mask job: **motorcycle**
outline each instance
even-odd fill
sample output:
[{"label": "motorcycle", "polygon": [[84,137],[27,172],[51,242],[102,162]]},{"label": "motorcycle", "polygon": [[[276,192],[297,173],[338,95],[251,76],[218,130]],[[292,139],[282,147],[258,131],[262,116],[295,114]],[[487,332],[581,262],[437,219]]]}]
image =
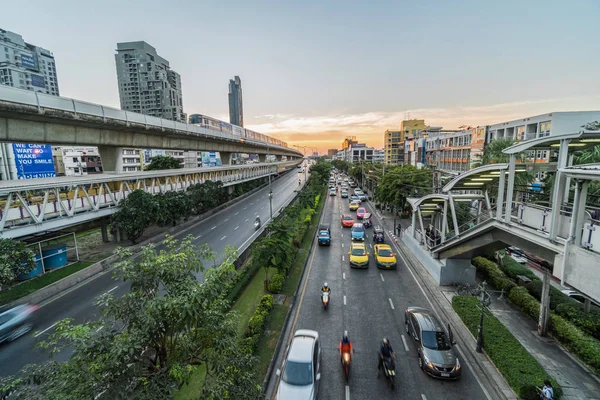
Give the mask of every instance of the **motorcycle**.
[{"label": "motorcycle", "polygon": [[342,365],[344,369],[346,380],[347,382],[349,379],[349,372],[350,368],[351,358],[350,352],[345,352],[343,353],[342,354]]},{"label": "motorcycle", "polygon": [[324,310],[327,310],[329,301],[329,293],[327,292],[322,292],[322,301]]},{"label": "motorcycle", "polygon": [[389,357],[388,357],[383,360],[383,368],[385,377],[389,384],[390,384],[391,390],[395,390],[395,364],[393,358]]},{"label": "motorcycle", "polygon": [[255,220],[254,224],[255,230],[258,230],[260,228],[261,224],[259,220]]}]

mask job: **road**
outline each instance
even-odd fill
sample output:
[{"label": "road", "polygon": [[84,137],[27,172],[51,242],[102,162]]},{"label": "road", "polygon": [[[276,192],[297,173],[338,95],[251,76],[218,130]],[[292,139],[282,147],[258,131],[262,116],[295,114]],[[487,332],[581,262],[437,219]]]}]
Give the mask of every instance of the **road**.
[{"label": "road", "polygon": [[[330,247],[313,246],[299,294],[298,306],[293,312],[288,332],[303,329],[317,330],[320,334],[322,347],[321,376],[318,399],[381,399],[385,398],[430,399],[486,399],[485,395],[469,368],[464,367],[461,379],[457,381],[442,381],[431,378],[418,369],[416,348],[404,329],[404,310],[410,306],[431,307],[417,282],[403,260],[399,258],[397,271],[376,269],[372,246],[372,227],[367,230],[367,243],[371,254],[369,268],[364,270],[350,269],[348,261],[350,238],[350,229],[341,227],[340,216],[344,213],[355,214],[348,210],[348,201],[337,196],[328,196],[321,223],[331,224],[332,242]],[[397,355],[397,390],[393,393],[383,378],[377,378],[377,351],[383,336],[389,339]],[[339,359],[338,345],[345,329],[354,345],[355,352],[352,363],[349,383],[346,383]],[[329,310],[323,311],[320,299],[320,289],[324,282],[328,283],[332,290]],[[279,351],[277,366],[281,365],[285,351]],[[273,379],[269,387],[271,393],[277,382]],[[289,335],[285,340],[283,350],[289,345]],[[381,224],[374,213],[374,225]]]},{"label": "road", "polygon": [[[72,318],[78,323],[97,319],[100,311],[94,304],[96,298],[108,291],[119,297],[129,290],[129,284],[112,278],[112,273],[108,272],[58,295],[41,304],[34,320],[34,333],[22,337],[13,342],[0,345],[0,376],[16,374],[26,364],[42,362],[48,360],[48,354],[35,348],[35,344],[51,333],[55,323],[65,318]],[[220,254],[226,244],[230,244],[239,249],[245,248],[257,234],[253,225],[254,219],[259,215],[264,224],[268,221],[270,212],[267,186],[241,201],[199,223],[185,233],[193,235],[195,244],[207,243],[214,250]],[[274,214],[294,197],[299,187],[298,182],[299,177],[304,181],[305,175],[291,171],[272,182]],[[66,360],[70,355],[69,351],[55,356],[56,360]]]}]

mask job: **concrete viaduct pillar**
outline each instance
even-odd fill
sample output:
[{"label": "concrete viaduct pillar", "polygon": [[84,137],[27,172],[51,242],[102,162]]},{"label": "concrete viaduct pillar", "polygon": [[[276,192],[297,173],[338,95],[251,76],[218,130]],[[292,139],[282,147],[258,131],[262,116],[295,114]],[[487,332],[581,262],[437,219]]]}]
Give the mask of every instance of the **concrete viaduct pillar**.
[{"label": "concrete viaduct pillar", "polygon": [[123,171],[123,147],[103,146],[99,146],[98,148],[102,163],[103,172],[107,172],[112,171],[120,173],[124,172]]},{"label": "concrete viaduct pillar", "polygon": [[259,159],[259,163],[266,163],[266,156],[268,155],[264,154],[258,154]]},{"label": "concrete viaduct pillar", "polygon": [[232,163],[232,153],[230,152],[222,152],[221,150],[220,155],[222,165],[231,165]]}]

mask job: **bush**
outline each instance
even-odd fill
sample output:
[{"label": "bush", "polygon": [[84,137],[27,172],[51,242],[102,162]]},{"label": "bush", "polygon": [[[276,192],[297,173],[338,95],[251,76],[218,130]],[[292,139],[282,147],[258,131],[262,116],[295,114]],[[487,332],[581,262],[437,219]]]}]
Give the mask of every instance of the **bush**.
[{"label": "bush", "polygon": [[549,326],[553,336],[570,351],[590,367],[596,374],[600,373],[600,342],[590,336],[585,334],[571,323],[567,321],[562,317],[552,313],[549,319]]},{"label": "bush", "polygon": [[539,280],[535,273],[525,266],[517,262],[506,254],[502,261],[501,270],[509,277],[516,280],[519,275],[525,276],[532,280]]},{"label": "bush", "polygon": [[495,263],[483,257],[475,257],[472,261],[472,263],[476,268],[479,273],[494,287],[499,290],[503,290],[508,294],[513,288],[517,286],[514,282],[507,278],[504,274],[498,267]]},{"label": "bush", "polygon": [[235,302],[239,297],[248,284],[252,279],[255,275],[261,266],[260,262],[254,262],[253,258],[247,265],[247,266],[239,270],[238,271],[235,278],[231,281],[231,288],[227,290],[227,294],[226,299],[231,302]]},{"label": "bush", "polygon": [[599,340],[600,340],[600,309],[593,306],[589,313],[585,312],[582,304],[563,304],[558,305],[555,310],[558,315],[572,322],[586,333]]},{"label": "bush", "polygon": [[510,291],[509,296],[509,300],[519,307],[524,313],[528,315],[536,321],[538,321],[539,317],[540,307],[540,302],[530,295],[526,288],[522,287],[516,287]]},{"label": "bush", "polygon": [[277,294],[281,292],[285,278],[283,275],[278,273],[270,280],[268,287],[268,291],[273,294]]},{"label": "bush", "polygon": [[[535,386],[543,386],[544,379],[549,379],[553,385],[556,400],[562,396],[562,390],[559,384],[552,379],[548,378],[548,374],[532,355],[527,351],[502,323],[492,315],[488,313],[484,319],[484,337],[483,346],[485,351],[520,399],[539,400],[539,395]],[[453,308],[461,318],[473,335],[477,335],[480,311],[478,307],[479,301],[472,297],[455,296],[452,300]]]},{"label": "bush", "polygon": [[273,299],[272,295],[268,294],[262,297],[253,315],[250,319],[245,333],[244,346],[248,353],[254,353],[261,337],[269,314],[273,306]]}]

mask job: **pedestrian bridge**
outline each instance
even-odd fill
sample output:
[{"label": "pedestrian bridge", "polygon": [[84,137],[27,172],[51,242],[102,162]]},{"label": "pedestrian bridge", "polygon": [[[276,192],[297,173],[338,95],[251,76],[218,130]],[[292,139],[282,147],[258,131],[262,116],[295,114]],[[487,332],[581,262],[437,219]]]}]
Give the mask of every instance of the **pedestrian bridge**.
[{"label": "pedestrian bridge", "polygon": [[[516,246],[553,264],[553,275],[561,280],[561,284],[571,286],[596,300],[600,300],[600,289],[595,283],[600,272],[600,224],[598,208],[588,202],[587,190],[591,181],[600,179],[600,164],[574,166],[568,165],[572,157],[569,153],[570,148],[580,149],[600,144],[600,132],[581,132],[573,134],[529,140],[512,146],[504,151],[510,156],[510,163],[486,165],[469,171],[454,178],[442,188],[442,192],[421,197],[408,199],[413,208],[412,223],[403,236],[403,242],[417,254],[431,274],[441,285],[474,281],[475,272],[470,263],[471,258],[511,246]],[[555,184],[550,202],[526,202],[518,199],[514,186],[516,175],[527,172],[527,165],[516,165],[516,155],[525,151],[543,149],[555,149],[560,146]],[[459,225],[457,214],[457,203],[469,202],[471,219]]]},{"label": "pedestrian bridge", "polygon": [[189,186],[209,181],[220,181],[226,187],[272,175],[295,166],[297,161],[284,162],[213,167],[112,174],[108,173],[75,177],[71,176],[26,180],[0,181],[0,238],[16,238],[61,229],[111,215],[116,212],[119,202],[137,188],[152,194],[156,194],[171,191],[185,191]]}]

